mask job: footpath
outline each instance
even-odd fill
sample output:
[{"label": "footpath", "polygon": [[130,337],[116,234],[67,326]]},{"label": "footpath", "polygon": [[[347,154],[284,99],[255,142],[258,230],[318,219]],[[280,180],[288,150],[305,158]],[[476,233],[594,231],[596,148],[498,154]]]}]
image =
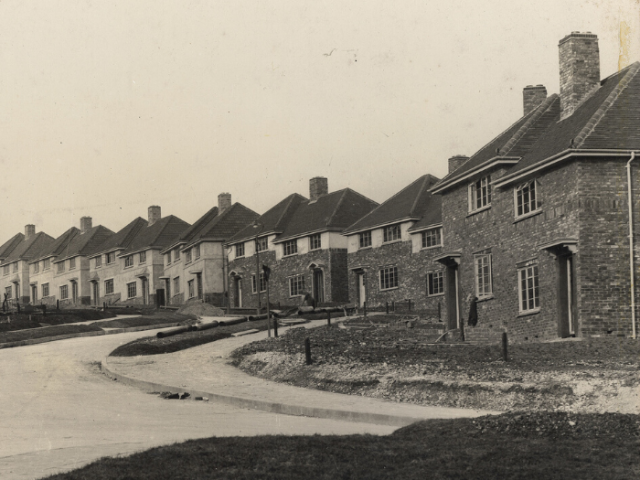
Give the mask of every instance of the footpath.
[{"label": "footpath", "polygon": [[[401,427],[423,419],[473,417],[500,413],[493,411],[411,405],[370,398],[340,394],[296,387],[269,381],[251,376],[228,364],[231,352],[245,344],[266,338],[267,331],[229,338],[170,354],[130,357],[106,357],[102,362],[102,369],[105,374],[115,380],[150,393],[168,392],[188,395],[189,400],[200,398],[244,408],[261,410],[280,414],[305,416]],[[308,328],[324,325],[325,320],[317,320],[304,325]],[[280,327],[280,334],[288,329]]]}]

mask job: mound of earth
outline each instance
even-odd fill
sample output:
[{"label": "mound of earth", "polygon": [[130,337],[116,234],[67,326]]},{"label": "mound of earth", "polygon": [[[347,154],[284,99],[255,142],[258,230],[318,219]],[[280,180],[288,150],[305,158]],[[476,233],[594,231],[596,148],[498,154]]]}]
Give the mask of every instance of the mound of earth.
[{"label": "mound of earth", "polygon": [[224,312],[221,308],[205,303],[193,303],[182,306],[177,312],[181,314],[189,315],[204,316],[224,316]]}]

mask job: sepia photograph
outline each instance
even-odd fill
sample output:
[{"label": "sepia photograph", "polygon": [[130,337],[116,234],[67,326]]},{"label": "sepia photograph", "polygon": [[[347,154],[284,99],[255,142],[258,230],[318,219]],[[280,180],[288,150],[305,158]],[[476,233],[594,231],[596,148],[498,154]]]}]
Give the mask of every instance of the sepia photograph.
[{"label": "sepia photograph", "polygon": [[640,479],[640,0],[428,1],[0,0],[0,301],[0,480],[248,479]]}]

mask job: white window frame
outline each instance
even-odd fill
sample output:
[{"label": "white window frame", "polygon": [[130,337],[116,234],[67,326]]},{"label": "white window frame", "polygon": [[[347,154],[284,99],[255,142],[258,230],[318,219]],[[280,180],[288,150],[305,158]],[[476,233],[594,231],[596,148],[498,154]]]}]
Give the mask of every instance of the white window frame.
[{"label": "white window frame", "polygon": [[526,217],[541,211],[540,193],[539,184],[535,179],[524,183],[515,188],[514,189],[514,211],[516,219]]},{"label": "white window frame", "polygon": [[178,248],[177,247],[174,251],[174,257],[173,259],[174,263],[180,260],[180,249]]},{"label": "white window frame", "polygon": [[72,270],[76,268],[76,258],[74,257],[69,259],[69,270]]},{"label": "white window frame", "polygon": [[42,285],[42,297],[49,297],[50,293],[49,292],[49,283],[45,283],[43,284]]},{"label": "white window frame", "polygon": [[426,292],[428,297],[444,295],[444,272],[440,270],[441,271],[432,271],[427,273],[426,278]]},{"label": "white window frame", "polygon": [[124,262],[124,268],[130,268],[134,266],[134,262],[133,255],[129,255],[125,257]]},{"label": "white window frame", "polygon": [[476,295],[478,299],[488,298],[493,296],[492,273],[492,257],[491,253],[485,253],[483,254],[478,254],[474,255],[474,271]]},{"label": "white window frame", "polygon": [[399,287],[398,270],[398,266],[386,266],[380,268],[379,273],[379,286],[381,291],[391,290]]},{"label": "white window frame", "polygon": [[35,262],[33,265],[34,269],[33,267],[33,273],[36,274],[34,273],[39,273],[39,262]]},{"label": "white window frame", "polygon": [[245,256],[245,247],[244,243],[240,243],[235,245],[235,257],[237,258],[241,258]]},{"label": "white window frame", "polygon": [[201,255],[200,250],[200,244],[198,244],[193,247],[194,251],[194,259],[197,260],[199,259]]},{"label": "white window frame", "polygon": [[110,295],[114,293],[115,291],[114,279],[106,279],[104,282],[104,287],[105,295]]},{"label": "white window frame", "polygon": [[51,263],[49,258],[48,258],[43,261],[43,270],[49,270],[50,268]]},{"label": "white window frame", "polygon": [[[261,293],[266,291],[266,283],[263,272],[260,272],[259,276],[260,286],[260,291]],[[254,273],[251,277],[252,293],[257,293],[256,290],[256,276]]]},{"label": "white window frame", "polygon": [[297,239],[286,241],[283,244],[283,256],[290,256],[295,255],[298,253],[297,246]]},{"label": "white window frame", "polygon": [[168,252],[165,256],[166,261],[166,265],[171,265],[172,261],[172,256],[171,252]]},{"label": "white window frame", "polygon": [[535,312],[540,310],[539,274],[538,264],[536,262],[518,269],[518,282],[519,304],[519,312],[522,314]]},{"label": "white window frame", "polygon": [[483,210],[491,207],[492,188],[491,185],[491,176],[487,175],[468,185],[468,211],[471,213]]},{"label": "white window frame", "polygon": [[57,263],[57,268],[56,273],[59,274],[64,273],[65,271],[65,263],[64,261]]},{"label": "white window frame", "polygon": [[146,251],[145,253],[144,251],[139,253],[139,264],[145,264],[146,262]]},{"label": "white window frame", "polygon": [[194,280],[192,279],[187,282],[188,284],[188,298],[190,299],[195,297],[195,291],[194,284]]},{"label": "white window frame", "polygon": [[305,291],[305,278],[304,274],[300,274],[289,278],[288,280],[289,288],[289,297],[296,297],[304,295]]},{"label": "white window frame", "polygon": [[322,249],[322,245],[321,234],[315,234],[309,236],[309,249],[310,251]]},{"label": "white window frame", "polygon": [[[423,231],[421,235],[421,241],[422,249],[427,249],[442,246],[442,227],[436,227]],[[434,241],[437,243],[432,243]]]},{"label": "white window frame", "polygon": [[95,268],[100,268],[102,265],[102,255],[95,257]]},{"label": "white window frame", "polygon": [[368,248],[372,246],[372,232],[370,231],[365,231],[367,232],[363,232],[359,233],[359,249],[361,249]]},{"label": "white window frame", "polygon": [[106,254],[106,259],[105,261],[106,265],[110,265],[114,263],[115,261],[115,252],[111,252]]},{"label": "white window frame", "polygon": [[[256,247],[258,252],[262,252],[268,250],[268,237],[259,237],[257,240],[257,245]],[[297,248],[296,246],[296,250],[297,252]]]},{"label": "white window frame", "polygon": [[127,297],[128,299],[135,298],[137,295],[137,282],[133,282],[127,283]]},{"label": "white window frame", "polygon": [[395,225],[390,225],[383,228],[383,244],[399,241],[402,239],[402,233],[400,223]]},{"label": "white window frame", "polygon": [[60,298],[61,300],[65,300],[69,298],[69,292],[68,285],[64,284],[66,285],[61,285],[59,288],[60,294]]},{"label": "white window frame", "polygon": [[192,261],[192,252],[190,248],[185,251],[185,264],[190,264]]}]

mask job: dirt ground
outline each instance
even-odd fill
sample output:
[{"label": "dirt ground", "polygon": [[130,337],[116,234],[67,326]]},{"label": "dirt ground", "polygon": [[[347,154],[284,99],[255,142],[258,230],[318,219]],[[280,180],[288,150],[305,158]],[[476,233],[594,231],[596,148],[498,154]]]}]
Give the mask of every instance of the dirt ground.
[{"label": "dirt ground", "polygon": [[[311,330],[295,329],[278,339],[271,339],[247,345],[236,352],[234,364],[246,372],[263,378],[309,388],[419,404],[515,411],[558,411],[588,413],[615,412],[640,414],[640,342],[631,339],[611,337],[559,342],[513,345],[509,346],[509,362],[504,362],[499,345],[432,344],[432,329],[369,328],[364,330],[344,329],[333,326]],[[313,364],[305,365],[304,340],[307,336],[310,340]]]}]

